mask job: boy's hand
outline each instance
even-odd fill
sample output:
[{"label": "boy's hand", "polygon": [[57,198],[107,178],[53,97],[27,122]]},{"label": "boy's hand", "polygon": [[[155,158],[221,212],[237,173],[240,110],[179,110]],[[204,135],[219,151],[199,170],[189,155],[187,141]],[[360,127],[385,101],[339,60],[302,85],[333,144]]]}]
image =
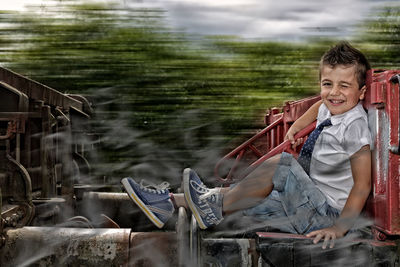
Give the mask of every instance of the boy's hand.
[{"label": "boy's hand", "polygon": [[290,140],[290,141],[292,145],[292,149],[295,150],[297,146],[303,143],[303,138],[298,138],[296,141],[294,138],[295,134],[306,127],[317,119],[318,111],[322,103],[322,100],[319,100],[311,106],[305,113],[292,124],[285,136],[284,140]]},{"label": "boy's hand", "polygon": [[292,126],[288,131],[286,135],[285,136],[284,140],[288,140],[290,141],[292,145],[292,149],[295,150],[297,146],[303,143],[303,138],[299,138],[296,140],[295,141],[294,137],[297,132],[296,130],[292,129]]},{"label": "boy's hand", "polygon": [[329,248],[333,248],[335,244],[335,240],[344,236],[345,233],[337,227],[335,226],[331,226],[333,227],[330,227],[314,231],[306,235],[306,237],[315,237],[313,241],[314,244],[316,244],[321,240],[323,239],[323,242],[322,249],[326,249],[329,244]]}]

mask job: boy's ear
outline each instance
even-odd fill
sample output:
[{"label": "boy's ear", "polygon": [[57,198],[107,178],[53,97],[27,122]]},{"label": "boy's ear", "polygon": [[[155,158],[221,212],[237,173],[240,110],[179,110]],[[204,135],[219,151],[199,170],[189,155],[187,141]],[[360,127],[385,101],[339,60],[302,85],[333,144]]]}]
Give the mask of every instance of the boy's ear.
[{"label": "boy's ear", "polygon": [[366,90],[366,85],[365,85],[360,89],[361,93],[359,97],[359,100],[363,100],[365,96]]}]

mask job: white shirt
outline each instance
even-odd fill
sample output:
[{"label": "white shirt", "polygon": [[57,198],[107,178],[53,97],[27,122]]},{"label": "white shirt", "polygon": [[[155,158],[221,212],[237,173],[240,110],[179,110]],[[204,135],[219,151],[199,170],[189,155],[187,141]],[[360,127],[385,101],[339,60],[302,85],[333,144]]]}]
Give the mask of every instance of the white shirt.
[{"label": "white shirt", "polygon": [[312,155],[310,167],[310,176],[320,190],[325,194],[328,204],[337,209],[342,210],[346,202],[354,183],[353,180],[350,162],[350,157],[364,146],[372,144],[371,135],[368,126],[368,117],[362,106],[359,102],[354,108],[342,114],[332,116],[327,107],[323,104],[320,106],[317,119],[317,125],[326,119],[331,117],[332,126],[328,126],[324,128],[317,140]]}]

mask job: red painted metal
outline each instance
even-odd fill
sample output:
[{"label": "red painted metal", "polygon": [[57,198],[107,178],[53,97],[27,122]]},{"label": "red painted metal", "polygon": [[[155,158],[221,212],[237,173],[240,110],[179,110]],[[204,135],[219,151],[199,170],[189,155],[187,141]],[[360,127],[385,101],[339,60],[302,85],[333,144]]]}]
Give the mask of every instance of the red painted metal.
[{"label": "red painted metal", "polygon": [[[387,235],[400,235],[399,177],[400,173],[399,166],[400,159],[399,152],[399,81],[392,82],[391,78],[400,72],[399,70],[391,70],[387,71],[373,70],[368,73],[367,80],[367,92],[365,106],[368,110],[371,131],[373,138],[374,146],[372,155],[373,161],[372,167],[373,171],[371,196],[367,204],[367,212],[375,219],[375,228]],[[383,235],[374,235],[381,240]]]},{"label": "red painted metal", "polygon": [[272,232],[256,232],[256,235],[260,238],[270,238],[289,239],[294,239],[309,240],[313,240],[313,238],[306,237],[305,235],[292,234],[288,233]]},{"label": "red painted metal", "polygon": [[[400,103],[399,88],[400,78],[394,75],[400,74],[400,70],[370,70],[367,76],[367,91],[364,102],[364,106],[368,111],[369,124],[373,138],[372,157],[372,190],[371,195],[367,202],[366,210],[375,222],[374,228],[381,232],[380,237],[390,235],[400,235],[400,184],[399,180],[400,172],[400,152],[399,109]],[[242,178],[253,170],[266,159],[279,153],[286,151],[295,155],[299,151],[292,151],[289,142],[283,142],[284,136],[293,122],[299,117],[314,103],[320,99],[318,96],[297,101],[287,102],[280,113],[278,108],[270,109],[269,114],[265,117],[265,121],[268,126],[257,134],[221,159],[215,167],[215,175],[222,183],[232,183]],[[307,130],[298,134],[298,136],[306,135],[314,128],[310,125]],[[227,175],[223,176],[219,174],[224,168],[229,170]]]},{"label": "red painted metal", "polygon": [[[284,142],[284,137],[291,124],[298,118],[313,104],[320,99],[320,96],[313,96],[302,100],[286,102],[283,109],[274,108],[270,109],[264,120],[268,126],[226,155],[216,164],[214,173],[218,180],[223,183],[231,183],[241,179],[253,170],[264,161],[269,158],[284,151],[297,155],[299,151],[292,150],[289,142]],[[315,122],[296,135],[296,137],[303,137],[309,134],[315,127]],[[224,169],[225,173],[221,174]]]},{"label": "red painted metal", "polygon": [[[258,238],[273,239],[286,240],[284,239],[301,240],[310,241],[310,242],[315,238],[310,238],[303,235],[285,233],[275,232],[257,232],[256,234]],[[381,240],[377,241],[372,239],[367,239],[353,238],[355,239],[347,240],[348,244],[353,243],[367,243],[376,247],[386,246],[390,246],[394,247],[396,246],[396,242],[392,240],[388,240],[388,241]]]},{"label": "red painted metal", "polygon": [[[291,153],[295,156],[297,157],[298,154],[297,151],[292,150],[291,147],[290,141],[287,140],[283,142],[276,146],[264,155],[259,158],[259,159],[252,163],[240,174],[240,178],[244,177],[246,176],[256,168],[263,162],[269,158],[270,158],[285,151]],[[310,133],[315,129],[316,122],[314,122],[301,131],[295,135],[295,139],[306,136]]]}]

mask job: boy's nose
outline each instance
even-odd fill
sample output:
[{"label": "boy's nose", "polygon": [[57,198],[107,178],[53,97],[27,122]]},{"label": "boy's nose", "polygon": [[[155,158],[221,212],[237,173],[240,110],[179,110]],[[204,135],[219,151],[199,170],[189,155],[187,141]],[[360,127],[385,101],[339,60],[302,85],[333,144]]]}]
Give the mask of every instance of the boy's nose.
[{"label": "boy's nose", "polygon": [[330,93],[332,95],[340,95],[340,90],[338,86],[333,86],[333,87]]}]

